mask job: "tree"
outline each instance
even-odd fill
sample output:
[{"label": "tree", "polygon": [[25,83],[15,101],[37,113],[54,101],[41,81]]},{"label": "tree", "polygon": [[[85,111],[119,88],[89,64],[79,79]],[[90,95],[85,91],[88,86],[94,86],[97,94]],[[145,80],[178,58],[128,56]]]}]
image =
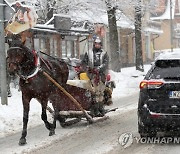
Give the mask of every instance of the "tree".
[{"label": "tree", "polygon": [[118,33],[117,29],[116,16],[116,10],[115,6],[112,6],[112,4],[110,0],[106,0],[107,12],[108,17],[109,31],[109,36],[110,48],[111,58],[110,62],[111,68],[113,71],[119,72],[121,68],[120,57],[119,52],[120,54],[119,50]]},{"label": "tree", "polygon": [[45,19],[50,20],[53,16],[54,12],[55,8],[54,8],[56,4],[56,1],[54,0],[51,2],[52,1],[48,1],[47,6],[47,18]]},{"label": "tree", "polygon": [[138,0],[138,2],[135,7],[135,36],[136,52],[136,70],[144,71],[143,63],[142,50],[142,44],[141,31],[142,20],[141,22],[142,15],[141,12],[142,7],[141,4],[141,0]]},{"label": "tree", "polygon": [[56,0],[47,0],[49,1],[41,0],[32,0],[27,2],[24,4],[28,4],[33,6],[33,8],[34,6],[36,10],[38,15],[38,23],[44,24],[45,23],[50,19],[52,18],[54,13],[56,13],[56,7],[57,9]]},{"label": "tree", "polygon": [[[53,7],[53,8],[56,7],[57,12],[60,13],[64,13],[69,14],[67,13],[75,11],[77,10],[87,12],[85,11],[89,10],[93,12],[98,15],[102,13],[104,14],[106,11],[108,18],[109,33],[109,37],[110,47],[109,45],[110,51],[110,66],[112,70],[119,72],[121,68],[119,47],[118,34],[116,20],[116,10],[117,8],[115,4],[114,6],[114,1],[112,0],[99,0],[95,1],[87,0],[69,0],[63,1],[65,0],[58,0]],[[47,5],[48,7],[46,8],[47,12],[48,18],[52,16],[52,9],[47,9],[50,8],[48,2]],[[53,2],[54,1],[56,0],[51,0],[51,4],[55,4]]]}]

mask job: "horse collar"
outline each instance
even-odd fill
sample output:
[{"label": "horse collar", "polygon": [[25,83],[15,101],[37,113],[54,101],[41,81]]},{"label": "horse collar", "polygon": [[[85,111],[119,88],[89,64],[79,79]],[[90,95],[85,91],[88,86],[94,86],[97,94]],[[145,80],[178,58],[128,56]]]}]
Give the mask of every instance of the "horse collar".
[{"label": "horse collar", "polygon": [[32,79],[36,76],[40,69],[40,59],[38,55],[37,57],[37,54],[34,50],[32,51],[35,58],[35,60],[34,58],[36,68],[35,69],[33,72],[34,73],[29,74],[31,75],[25,76],[21,75],[20,78],[22,78],[24,81],[25,79],[27,84],[28,82],[28,81]]},{"label": "horse collar", "polygon": [[40,59],[41,58],[37,57],[37,61],[35,62],[36,66],[36,68],[33,73],[27,76],[27,79],[33,78],[38,72],[40,69]]}]

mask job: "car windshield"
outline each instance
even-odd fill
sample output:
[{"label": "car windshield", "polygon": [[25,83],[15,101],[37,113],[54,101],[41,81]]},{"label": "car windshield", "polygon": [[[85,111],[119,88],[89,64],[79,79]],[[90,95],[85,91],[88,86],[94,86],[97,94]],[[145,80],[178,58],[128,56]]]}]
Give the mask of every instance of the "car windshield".
[{"label": "car windshield", "polygon": [[149,77],[151,79],[173,79],[171,78],[178,79],[176,78],[180,79],[180,60],[158,60],[157,62],[156,60],[155,67],[151,73]]}]

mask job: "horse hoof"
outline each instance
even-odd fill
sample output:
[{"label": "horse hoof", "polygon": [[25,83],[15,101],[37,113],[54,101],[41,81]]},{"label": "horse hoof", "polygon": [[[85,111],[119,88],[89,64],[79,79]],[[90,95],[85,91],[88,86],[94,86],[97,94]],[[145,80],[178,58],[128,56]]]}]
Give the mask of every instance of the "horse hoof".
[{"label": "horse hoof", "polygon": [[55,134],[55,130],[50,130],[49,135],[50,136],[54,135]]},{"label": "horse hoof", "polygon": [[27,144],[26,139],[25,138],[21,138],[19,141],[19,145],[21,146]]}]

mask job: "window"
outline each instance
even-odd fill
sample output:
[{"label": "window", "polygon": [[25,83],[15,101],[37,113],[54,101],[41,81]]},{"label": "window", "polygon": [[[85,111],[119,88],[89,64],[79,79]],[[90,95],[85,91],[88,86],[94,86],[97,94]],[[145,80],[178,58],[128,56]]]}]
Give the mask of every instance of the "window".
[{"label": "window", "polygon": [[157,62],[156,60],[155,67],[151,73],[149,78],[152,79],[163,79],[167,78],[165,79],[172,78],[180,78],[180,60],[158,60]]}]

